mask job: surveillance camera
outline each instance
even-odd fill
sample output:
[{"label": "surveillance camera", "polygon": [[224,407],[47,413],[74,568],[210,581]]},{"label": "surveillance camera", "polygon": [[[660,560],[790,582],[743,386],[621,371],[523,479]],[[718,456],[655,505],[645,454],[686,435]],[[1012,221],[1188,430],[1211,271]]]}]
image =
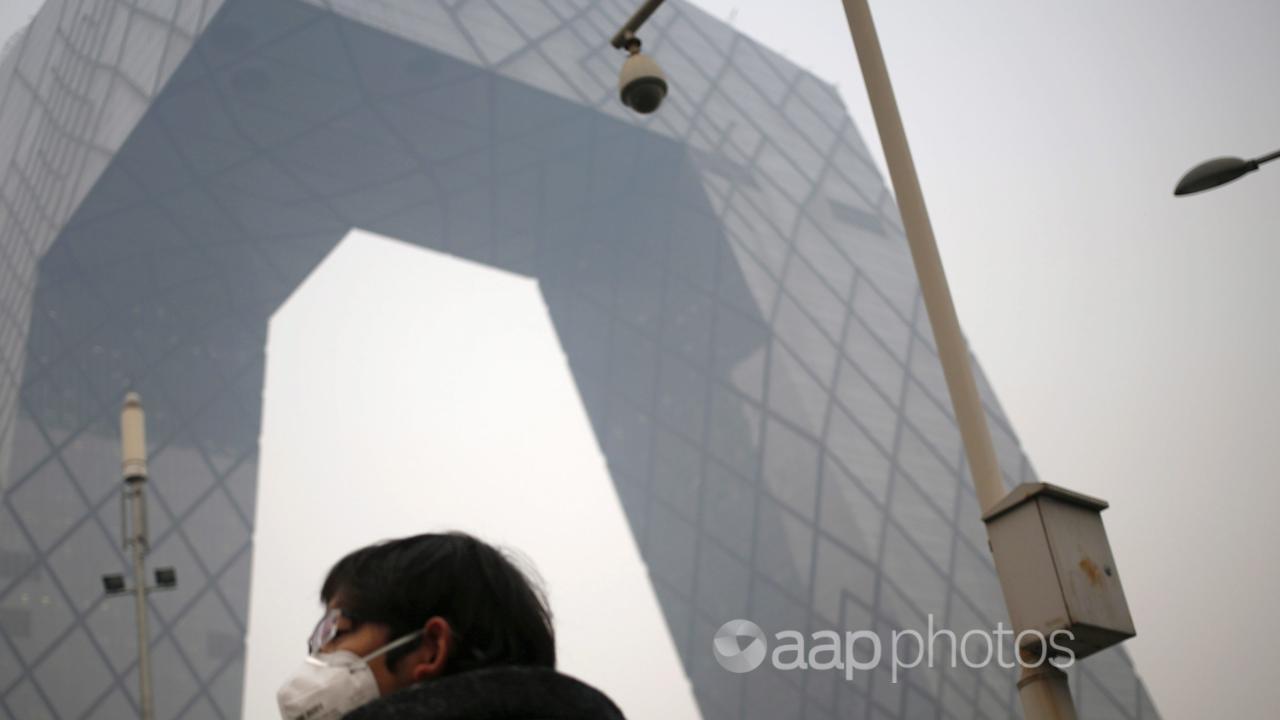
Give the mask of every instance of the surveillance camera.
[{"label": "surveillance camera", "polygon": [[629,48],[630,54],[623,64],[619,80],[620,97],[624,104],[641,114],[649,114],[657,109],[667,94],[668,87],[664,74],[653,59],[639,52],[639,42],[634,40],[634,45]]}]

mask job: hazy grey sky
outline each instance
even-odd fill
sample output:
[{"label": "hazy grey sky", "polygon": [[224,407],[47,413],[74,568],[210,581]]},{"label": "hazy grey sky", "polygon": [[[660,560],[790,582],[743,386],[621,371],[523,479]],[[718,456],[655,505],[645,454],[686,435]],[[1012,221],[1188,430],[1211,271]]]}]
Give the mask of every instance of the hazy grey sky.
[{"label": "hazy grey sky", "polygon": [[[1203,718],[1231,708],[1238,717],[1263,717],[1280,705],[1280,646],[1258,639],[1280,594],[1280,531],[1272,519],[1280,500],[1280,381],[1280,339],[1276,334],[1280,164],[1206,195],[1174,199],[1170,191],[1180,174],[1199,160],[1218,155],[1257,155],[1280,148],[1280,95],[1274,91],[1280,63],[1280,4],[1272,0],[1229,0],[1215,4],[1181,0],[969,0],[871,0],[963,326],[1042,478],[1105,498],[1113,504],[1105,516],[1140,636],[1126,643],[1165,718]],[[880,152],[838,0],[696,0],[699,5],[767,45],[837,85],[874,154]],[[393,410],[418,367],[372,379],[357,362],[343,376],[365,385],[365,403],[346,418],[352,424]],[[272,326],[272,378],[283,371],[275,359],[311,357],[327,341],[315,326],[291,326],[287,312]],[[290,400],[274,385],[267,388],[264,456],[274,458],[290,429],[277,424]],[[423,325],[483,311],[461,303],[417,303],[404,299]],[[31,15],[40,0],[5,0],[0,5],[0,34],[6,35]],[[384,243],[364,242],[342,251],[350,262],[387,263],[369,272],[393,272]],[[336,288],[306,298],[310,312],[333,312],[353,302],[347,291]],[[323,524],[304,522],[295,531],[298,542],[314,542]],[[416,438],[398,438],[398,451],[412,452]]]}]

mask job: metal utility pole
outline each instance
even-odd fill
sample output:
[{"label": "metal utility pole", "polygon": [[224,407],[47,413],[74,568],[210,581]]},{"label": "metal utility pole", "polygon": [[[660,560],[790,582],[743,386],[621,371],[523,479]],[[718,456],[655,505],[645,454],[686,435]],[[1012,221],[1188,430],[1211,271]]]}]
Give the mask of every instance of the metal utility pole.
[{"label": "metal utility pole", "polygon": [[109,597],[129,594],[134,596],[137,631],[141,716],[142,720],[154,720],[154,710],[149,641],[147,596],[150,592],[172,590],[177,587],[176,574],[172,566],[155,569],[155,586],[146,585],[145,558],[149,551],[145,488],[148,478],[145,432],[145,417],[139,395],[131,391],[126,396],[121,418],[122,471],[124,486],[121,501],[121,532],[125,549],[130,551],[133,568],[134,588],[128,590],[123,574],[109,574],[102,577],[105,594]]},{"label": "metal utility pole", "polygon": [[145,418],[139,395],[132,392],[127,395],[121,417],[122,465],[125,486],[124,499],[129,505],[130,524],[125,544],[131,551],[133,564],[135,605],[138,640],[140,698],[143,720],[153,720],[154,716],[150,661],[145,557],[148,551],[148,537],[145,490],[147,479],[145,429]]},{"label": "metal utility pole", "polygon": [[[996,455],[970,363],[967,346],[960,327],[881,48],[867,0],[842,0],[883,148],[939,354],[978,497],[984,515],[1004,497],[1005,492]],[[1075,720],[1076,715],[1065,672],[1044,661],[1034,668],[1024,667],[1018,685],[1023,710],[1028,720]],[[1007,585],[1009,579],[1001,578],[1002,585]]]}]

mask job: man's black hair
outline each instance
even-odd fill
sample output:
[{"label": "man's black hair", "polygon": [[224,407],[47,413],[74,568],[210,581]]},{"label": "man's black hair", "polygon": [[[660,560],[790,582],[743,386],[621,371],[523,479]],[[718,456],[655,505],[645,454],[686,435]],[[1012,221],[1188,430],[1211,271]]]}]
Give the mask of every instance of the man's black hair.
[{"label": "man's black hair", "polygon": [[[542,593],[503,552],[463,532],[424,534],[375,544],[352,552],[333,565],[321,588],[320,599],[325,604],[336,598],[344,612],[356,622],[375,622],[389,625],[391,640],[422,628],[430,617],[443,616],[453,630],[454,650],[444,669],[446,675],[490,665],[555,666],[555,641],[550,612]],[[387,653],[387,666],[391,668],[418,644],[412,643]]]}]

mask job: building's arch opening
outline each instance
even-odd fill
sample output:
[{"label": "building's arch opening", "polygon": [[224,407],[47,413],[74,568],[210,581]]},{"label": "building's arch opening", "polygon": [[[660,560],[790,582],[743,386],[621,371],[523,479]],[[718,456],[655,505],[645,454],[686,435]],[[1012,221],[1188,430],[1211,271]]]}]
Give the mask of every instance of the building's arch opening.
[{"label": "building's arch opening", "polygon": [[543,578],[555,616],[561,669],[601,687],[633,716],[699,718],[683,669],[536,280],[360,231],[352,231],[284,304],[270,322],[249,618],[244,718],[271,717],[277,681],[299,662],[302,641],[314,620],[296,608],[318,606],[315,595],[326,570],[343,553],[380,539],[442,529],[460,529],[526,554]]}]

